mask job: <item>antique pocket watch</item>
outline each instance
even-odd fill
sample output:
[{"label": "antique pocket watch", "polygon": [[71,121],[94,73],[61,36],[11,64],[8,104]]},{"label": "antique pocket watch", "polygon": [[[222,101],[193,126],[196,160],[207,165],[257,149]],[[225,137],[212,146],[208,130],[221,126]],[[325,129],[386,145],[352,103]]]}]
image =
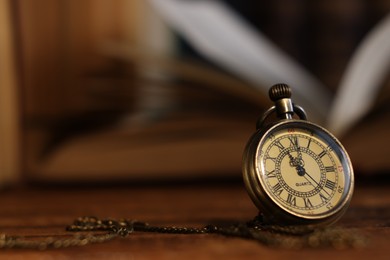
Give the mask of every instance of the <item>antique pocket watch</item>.
[{"label": "antique pocket watch", "polygon": [[[354,186],[354,178],[352,165],[346,151],[338,140],[324,128],[313,123],[307,121],[305,111],[299,106],[292,103],[290,87],[284,84],[279,84],[272,86],[269,92],[270,99],[276,104],[266,111],[257,124],[257,130],[248,143],[244,152],[243,161],[243,176],[245,185],[250,197],[268,222],[280,225],[297,225],[309,227],[317,227],[331,224],[338,220],[346,210],[350,202]],[[278,120],[267,124],[272,113],[276,113]],[[294,115],[300,118],[294,120]]]}]

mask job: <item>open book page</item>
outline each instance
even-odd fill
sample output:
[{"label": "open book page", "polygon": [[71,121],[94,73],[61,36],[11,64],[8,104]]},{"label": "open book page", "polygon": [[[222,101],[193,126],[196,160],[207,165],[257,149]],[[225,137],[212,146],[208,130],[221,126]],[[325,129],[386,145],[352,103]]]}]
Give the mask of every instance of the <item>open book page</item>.
[{"label": "open book page", "polygon": [[171,26],[178,31],[191,42],[198,51],[231,72],[257,85],[262,93],[267,93],[268,87],[279,82],[289,83],[294,89],[294,100],[308,110],[310,120],[324,125],[326,121],[328,127],[338,136],[342,135],[371,108],[383,80],[388,70],[390,62],[390,45],[388,41],[390,33],[390,15],[381,22],[366,38],[360,46],[350,63],[338,89],[336,97],[333,102],[330,93],[317,79],[274,45],[263,35],[255,30],[224,4],[218,1],[179,1],[175,0],[161,1],[151,0],[151,2]]},{"label": "open book page", "polygon": [[232,73],[246,80],[259,88],[262,93],[267,94],[269,86],[282,81],[294,87],[294,101],[304,107],[310,107],[308,113],[311,120],[320,123],[324,123],[331,101],[331,93],[312,75],[296,62],[290,58],[273,44],[261,33],[253,29],[243,20],[224,4],[218,1],[181,1],[171,0],[161,1],[151,0],[152,4],[171,26],[190,41],[198,51]]},{"label": "open book page", "polygon": [[367,35],[356,51],[351,60],[343,77],[337,93],[334,100],[328,122],[330,129],[335,133],[340,136],[344,135],[357,121],[367,114],[372,107],[384,80],[389,72],[390,64],[390,46],[389,42],[390,36],[390,13]]}]

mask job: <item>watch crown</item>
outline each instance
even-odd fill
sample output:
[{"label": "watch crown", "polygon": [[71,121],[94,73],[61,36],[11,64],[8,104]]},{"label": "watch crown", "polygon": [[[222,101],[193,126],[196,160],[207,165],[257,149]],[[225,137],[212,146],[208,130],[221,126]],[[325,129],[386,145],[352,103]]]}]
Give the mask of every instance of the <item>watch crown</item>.
[{"label": "watch crown", "polygon": [[269,96],[271,100],[275,102],[275,101],[286,98],[290,98],[291,96],[291,88],[286,84],[280,83],[282,84],[276,84],[271,87],[269,91]]},{"label": "watch crown", "polygon": [[264,114],[257,122],[257,129],[261,128],[264,124],[266,120],[271,113],[276,112],[278,118],[283,120],[288,119],[288,120],[293,119],[294,114],[298,116],[301,120],[307,120],[306,114],[303,108],[297,105],[293,104],[291,99],[292,93],[291,89],[288,85],[283,83],[279,83],[272,86],[269,90],[269,98],[273,101],[275,105],[269,108]]},{"label": "watch crown", "polygon": [[276,112],[277,112],[279,118],[284,119],[292,119],[293,113],[294,115],[294,109],[293,104],[290,98],[291,96],[291,88],[286,84],[276,84],[271,87],[269,91],[269,96],[271,100],[275,103]]}]

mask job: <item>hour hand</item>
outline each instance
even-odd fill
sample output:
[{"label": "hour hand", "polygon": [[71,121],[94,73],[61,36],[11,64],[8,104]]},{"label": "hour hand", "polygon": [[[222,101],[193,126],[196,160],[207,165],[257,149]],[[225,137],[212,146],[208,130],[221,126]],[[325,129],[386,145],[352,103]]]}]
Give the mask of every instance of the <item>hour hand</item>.
[{"label": "hour hand", "polygon": [[299,143],[298,138],[297,136],[292,136],[288,138],[290,139],[289,140],[291,144],[291,145],[297,153],[297,157],[300,159],[302,158],[302,154],[301,152]]},{"label": "hour hand", "polygon": [[289,152],[288,154],[290,161],[290,166],[295,168],[299,176],[303,176],[305,173],[306,172],[304,168],[302,159],[298,157],[296,158],[294,158]]}]

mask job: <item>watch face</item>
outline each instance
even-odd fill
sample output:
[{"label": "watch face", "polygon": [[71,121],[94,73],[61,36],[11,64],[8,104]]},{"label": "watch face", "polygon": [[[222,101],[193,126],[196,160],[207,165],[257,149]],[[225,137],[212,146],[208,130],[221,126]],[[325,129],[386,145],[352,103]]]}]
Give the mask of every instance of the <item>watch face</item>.
[{"label": "watch face", "polygon": [[274,204],[295,216],[308,219],[315,219],[327,217],[341,210],[350,199],[352,176],[352,168],[347,154],[339,142],[323,128],[305,121],[294,120],[291,122],[279,124],[267,131],[261,138],[257,147],[254,165],[256,169],[255,174],[256,181],[261,183],[262,188]]}]

